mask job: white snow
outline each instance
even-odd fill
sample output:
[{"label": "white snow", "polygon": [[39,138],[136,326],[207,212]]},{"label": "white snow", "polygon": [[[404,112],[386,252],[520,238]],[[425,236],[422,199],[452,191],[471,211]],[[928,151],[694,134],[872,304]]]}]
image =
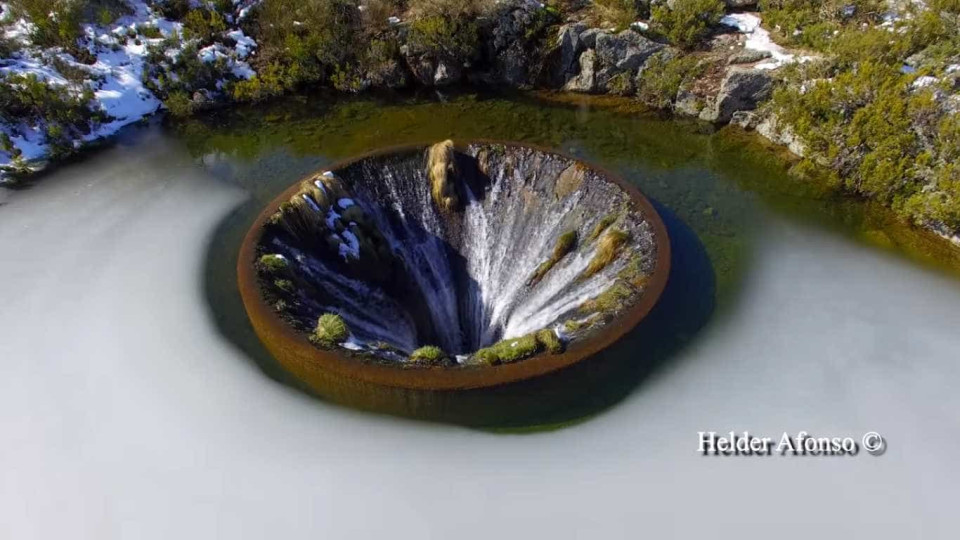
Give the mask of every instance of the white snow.
[{"label": "white snow", "polygon": [[924,88],[934,84],[940,80],[935,77],[929,76],[921,76],[916,79],[912,84],[912,88],[917,89]]},{"label": "white snow", "polygon": [[[34,45],[29,37],[35,25],[22,19],[9,23],[3,31],[4,38],[18,41],[21,49],[0,68],[1,73],[31,74],[48,84],[66,87],[78,95],[85,87],[93,89],[96,105],[111,118],[106,122],[96,126],[78,142],[86,142],[110,136],[123,127],[154,113],[162,107],[161,101],[143,84],[144,65],[149,46],[161,44],[162,38],[147,38],[138,32],[143,27],[156,27],[164,38],[182,33],[182,24],[159,17],[143,0],[129,0],[133,13],[119,18],[107,27],[94,24],[82,25],[88,50],[96,56],[96,62],[89,66],[82,65],[69,55],[54,50],[46,51]],[[207,63],[223,58],[229,71],[235,78],[248,79],[256,74],[245,60],[257,46],[256,42],[237,28],[224,34],[236,43],[233,49],[218,43],[199,50],[199,57]],[[7,134],[20,153],[20,164],[32,169],[40,168],[50,149],[44,136],[45,125],[0,125],[0,132]],[[92,76],[80,84],[69,81],[52,66],[54,57],[71,66],[89,71]],[[0,151],[0,183],[5,179],[7,173],[18,165],[11,154]],[[181,54],[182,48],[173,48],[164,52],[172,62]],[[248,2],[238,19],[256,2]],[[130,31],[138,33],[135,39],[127,39]],[[8,12],[7,4],[3,4],[4,13]]]},{"label": "white snow", "polygon": [[794,54],[789,53],[782,47],[773,42],[768,31],[761,27],[761,18],[755,13],[733,13],[724,16],[719,22],[724,25],[735,28],[741,33],[747,36],[744,46],[744,49],[769,52],[771,54],[771,58],[756,65],[757,69],[775,69],[790,63],[808,61],[808,57],[797,58]]}]

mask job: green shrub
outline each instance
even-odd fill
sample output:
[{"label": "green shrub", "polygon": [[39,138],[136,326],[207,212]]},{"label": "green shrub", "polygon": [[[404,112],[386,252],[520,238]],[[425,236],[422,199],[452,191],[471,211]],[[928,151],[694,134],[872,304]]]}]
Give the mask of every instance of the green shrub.
[{"label": "green shrub", "polygon": [[[365,50],[361,14],[353,2],[345,0],[266,0],[256,9],[254,38],[258,43],[258,53],[254,59],[255,66],[261,74],[261,80],[240,85],[233,92],[245,99],[261,99],[276,92],[328,78],[339,68],[343,71],[350,63],[356,63],[357,52]],[[273,80],[263,80],[263,70],[270,66],[268,77]]]},{"label": "green shrub", "polygon": [[650,58],[639,78],[638,89],[638,96],[641,101],[655,108],[665,109],[671,106],[685,81],[695,78],[702,69],[697,58],[693,56],[674,56],[662,53],[658,53]]},{"label": "green shrub", "polygon": [[440,57],[464,61],[474,56],[479,46],[478,26],[476,22],[468,19],[457,19],[444,15],[435,15],[417,19],[412,22],[408,39],[411,44],[422,50]]},{"label": "green shrub", "polygon": [[606,22],[614,25],[619,29],[626,28],[633,22],[649,14],[649,10],[648,3],[635,0],[596,0],[591,4],[599,22]]},{"label": "green shrub", "polygon": [[84,9],[84,2],[67,0],[11,0],[10,5],[15,15],[28,18],[35,25],[30,37],[34,43],[43,47],[61,46],[70,49],[76,48],[79,40],[82,36],[81,22]]},{"label": "green shrub", "polygon": [[153,7],[159,11],[164,18],[175,21],[179,21],[186,17],[190,10],[190,0],[154,0]]},{"label": "green shrub", "polygon": [[712,26],[716,25],[724,14],[725,8],[723,0],[675,0],[672,9],[665,4],[659,5],[653,8],[652,13],[653,28],[679,47],[690,49],[698,46],[709,33]]},{"label": "green shrub", "polygon": [[194,104],[190,97],[186,92],[179,90],[170,93],[166,100],[164,100],[164,104],[172,115],[178,117],[185,117],[191,115],[194,111]]},{"label": "green shrub", "polygon": [[[211,62],[205,62],[198,56],[199,48],[197,42],[181,43],[179,36],[174,35],[158,44],[149,46],[143,73],[143,83],[169,106],[171,97],[175,100],[174,105],[179,112],[188,113],[193,111],[192,103],[188,110],[184,96],[188,96],[199,90],[216,91],[218,83],[223,80],[230,81],[233,77],[226,58],[218,58]],[[172,59],[166,55],[166,49],[181,48],[181,52]]]},{"label": "green shrub", "polygon": [[410,358],[413,361],[417,363],[431,365],[439,365],[445,362],[447,355],[441,348],[434,346],[424,346],[417,349],[411,353]]},{"label": "green shrub", "polygon": [[344,342],[349,338],[349,330],[344,320],[338,315],[326,313],[319,317],[317,324],[311,338],[312,341],[323,346],[331,347]]},{"label": "green shrub", "polygon": [[201,43],[208,44],[212,42],[216,36],[225,31],[227,27],[223,16],[215,10],[202,9],[193,9],[189,11],[183,21],[184,35],[188,38],[200,40]]},{"label": "green shrub", "polygon": [[66,86],[47,83],[33,74],[0,73],[0,121],[12,125],[26,124],[44,126],[46,143],[50,145],[50,152],[55,156],[71,153],[74,148],[74,142],[89,134],[93,126],[110,118],[98,106],[94,100],[94,92],[87,86]]}]

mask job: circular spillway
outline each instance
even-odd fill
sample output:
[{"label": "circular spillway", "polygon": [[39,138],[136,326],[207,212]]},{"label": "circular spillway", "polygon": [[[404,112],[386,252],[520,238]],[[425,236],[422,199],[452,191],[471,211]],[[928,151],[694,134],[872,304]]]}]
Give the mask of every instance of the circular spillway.
[{"label": "circular spillway", "polygon": [[665,285],[669,268],[669,242],[659,215],[638,190],[615,175],[558,152],[512,143],[446,141],[432,145],[395,148],[362,156],[311,175],[282,193],[261,213],[244,240],[237,266],[242,299],[257,335],[282,366],[320,395],[352,406],[397,414],[470,423],[490,423],[529,408],[544,410],[578,381],[572,367],[616,341],[651,311]]}]

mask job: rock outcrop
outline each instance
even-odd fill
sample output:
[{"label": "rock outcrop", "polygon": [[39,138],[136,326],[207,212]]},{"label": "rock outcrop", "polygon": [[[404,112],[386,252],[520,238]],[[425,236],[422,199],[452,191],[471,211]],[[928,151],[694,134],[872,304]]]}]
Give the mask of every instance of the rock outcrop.
[{"label": "rock outcrop", "polygon": [[728,123],[737,111],[751,111],[756,109],[758,104],[770,97],[773,86],[773,80],[768,70],[739,67],[733,67],[727,73],[721,85],[718,93],[713,103],[702,111],[699,116],[702,120],[715,123]]}]

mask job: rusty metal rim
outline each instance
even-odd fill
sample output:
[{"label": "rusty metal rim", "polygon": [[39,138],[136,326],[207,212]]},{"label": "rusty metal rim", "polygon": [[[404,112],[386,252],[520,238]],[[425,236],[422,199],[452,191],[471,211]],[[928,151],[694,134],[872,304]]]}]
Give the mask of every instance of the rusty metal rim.
[{"label": "rusty metal rim", "polygon": [[[515,363],[480,367],[404,367],[370,363],[354,357],[347,351],[318,349],[303,335],[284,322],[264,300],[255,265],[257,249],[267,219],[300,188],[298,181],[271,201],[259,215],[243,239],[238,260],[238,285],[245,308],[258,336],[286,368],[288,362],[310,362],[311,366],[349,380],[396,388],[418,390],[461,390],[489,387],[535,378],[568,367],[589,357],[616,342],[649,314],[663,292],[669,275],[671,251],[668,233],[657,211],[639,189],[616,174],[563,152],[536,145],[481,139],[455,142],[458,147],[474,144],[494,144],[524,148],[557,155],[573,160],[596,171],[625,191],[653,229],[657,258],[654,270],[639,301],[585,338],[575,341],[561,354],[540,354]],[[409,151],[423,151],[428,144],[406,144],[379,149],[341,161],[324,169],[334,171],[371,157]],[[284,344],[267,343],[276,337],[282,340]]]}]

